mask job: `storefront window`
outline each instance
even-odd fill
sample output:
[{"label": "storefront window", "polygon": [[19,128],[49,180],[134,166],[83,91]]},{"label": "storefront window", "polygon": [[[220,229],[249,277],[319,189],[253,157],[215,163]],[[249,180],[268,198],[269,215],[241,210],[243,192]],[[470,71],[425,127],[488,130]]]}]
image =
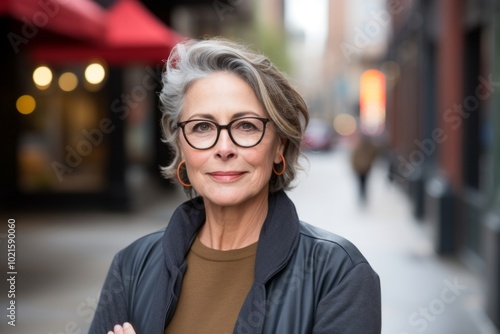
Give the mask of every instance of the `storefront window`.
[{"label": "storefront window", "polygon": [[153,165],[154,159],[154,140],[160,140],[160,138],[155,138],[156,133],[154,127],[159,125],[154,123],[154,115],[156,106],[154,98],[154,94],[160,89],[153,72],[150,67],[140,66],[136,66],[124,69],[124,91],[129,97],[127,105],[127,111],[125,133],[126,156],[127,162],[127,169],[126,173],[129,186],[137,188],[144,184],[149,172],[148,168]]},{"label": "storefront window", "polygon": [[87,83],[84,75],[85,65],[68,68],[45,66],[35,68],[31,80],[24,80],[25,89],[33,99],[35,106],[30,113],[19,111],[23,114],[21,127],[20,142],[18,149],[19,181],[20,190],[24,192],[91,192],[104,190],[105,183],[106,152],[107,148],[105,134],[101,128],[106,110],[106,101],[102,83],[98,86]]}]

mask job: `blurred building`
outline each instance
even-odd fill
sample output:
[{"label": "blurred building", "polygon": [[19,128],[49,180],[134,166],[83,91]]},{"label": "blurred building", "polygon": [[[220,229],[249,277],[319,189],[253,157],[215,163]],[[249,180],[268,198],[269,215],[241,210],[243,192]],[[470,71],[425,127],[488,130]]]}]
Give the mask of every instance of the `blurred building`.
[{"label": "blurred building", "polygon": [[324,56],[324,74],[329,88],[327,96],[331,110],[336,114],[348,112],[359,117],[360,79],[364,71],[378,67],[379,61],[386,51],[387,35],[391,21],[390,16],[385,14],[385,0],[373,0],[368,2],[359,0],[328,1],[328,26],[327,41]]},{"label": "blurred building", "polygon": [[4,209],[37,209],[61,210],[69,208],[85,209],[91,207],[124,210],[136,208],[153,199],[161,192],[168,191],[170,183],[160,177],[159,166],[166,164],[170,158],[168,149],[161,141],[157,92],[160,88],[162,66],[172,47],[183,38],[198,38],[219,35],[235,39],[243,39],[252,33],[254,6],[249,1],[201,0],[180,1],[140,0],[1,0],[0,5],[0,29],[3,35],[2,50],[1,104],[3,113],[0,124],[3,140],[1,145],[2,161],[0,172],[0,206]]},{"label": "blurred building", "polygon": [[[316,122],[320,122],[334,130],[336,139],[350,141],[359,130],[360,118],[360,80],[364,72],[371,69],[379,68],[379,63],[385,52],[387,45],[387,34],[390,28],[391,16],[385,12],[386,0],[373,0],[368,2],[361,0],[316,1],[312,3],[304,0],[289,0],[285,3],[290,7],[286,11],[290,56],[294,65],[291,72],[298,89],[304,96],[308,104],[311,116]],[[381,118],[382,123],[386,120]]]},{"label": "blurred building", "polygon": [[5,37],[2,49],[7,60],[1,64],[4,75],[1,80],[3,111],[2,132],[8,136],[2,143],[3,154],[1,204],[7,208],[37,208],[58,209],[95,206],[121,209],[130,207],[134,200],[141,197],[139,186],[145,183],[149,175],[149,171],[161,158],[161,151],[150,134],[159,133],[154,126],[157,122],[155,92],[158,88],[162,61],[180,37],[136,0],[120,0],[105,8],[89,0],[68,1],[46,0],[5,0],[2,12],[2,27]]},{"label": "blurred building", "polygon": [[433,241],[437,253],[455,255],[480,276],[485,278],[488,299],[487,312],[495,324],[500,327],[500,117],[498,110],[500,99],[500,66],[496,60],[500,57],[500,1],[492,0],[471,1],[467,0],[453,0],[433,1],[422,0],[418,1],[387,1],[387,11],[393,19],[389,48],[384,61],[387,80],[387,129],[392,160],[389,177],[406,189],[414,205],[414,214],[420,218]]}]

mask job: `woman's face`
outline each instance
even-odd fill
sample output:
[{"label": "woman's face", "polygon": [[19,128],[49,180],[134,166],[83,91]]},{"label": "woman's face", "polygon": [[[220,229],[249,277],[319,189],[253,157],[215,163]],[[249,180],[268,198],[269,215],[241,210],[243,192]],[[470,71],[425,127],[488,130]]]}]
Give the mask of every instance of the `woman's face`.
[{"label": "woman's face", "polygon": [[[183,134],[179,134],[179,142],[183,158],[186,162],[186,167],[189,180],[194,188],[204,199],[205,203],[221,206],[231,206],[242,204],[259,196],[267,196],[269,181],[271,176],[273,164],[281,162],[280,154],[283,148],[277,135],[273,124],[270,122],[265,125],[265,134],[260,143],[254,147],[246,148],[236,145],[231,139],[227,130],[222,129],[214,147],[204,150],[197,150],[188,144]],[[250,86],[236,75],[224,72],[217,72],[195,82],[188,90],[185,96],[184,106],[180,120],[181,122],[196,119],[215,121],[220,125],[225,125],[235,119],[246,117],[256,117],[267,118],[268,116]]]}]

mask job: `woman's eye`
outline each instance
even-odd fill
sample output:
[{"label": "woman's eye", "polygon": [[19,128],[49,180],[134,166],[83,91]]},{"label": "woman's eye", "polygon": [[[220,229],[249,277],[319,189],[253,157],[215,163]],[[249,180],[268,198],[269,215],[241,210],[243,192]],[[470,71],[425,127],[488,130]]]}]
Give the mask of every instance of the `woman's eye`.
[{"label": "woman's eye", "polygon": [[244,122],[238,123],[237,128],[241,130],[249,131],[251,130],[255,130],[258,128],[252,122],[246,121],[242,121]]},{"label": "woman's eye", "polygon": [[205,122],[199,122],[201,123],[196,123],[193,128],[193,131],[196,132],[206,132],[212,130],[213,126],[211,123]]}]

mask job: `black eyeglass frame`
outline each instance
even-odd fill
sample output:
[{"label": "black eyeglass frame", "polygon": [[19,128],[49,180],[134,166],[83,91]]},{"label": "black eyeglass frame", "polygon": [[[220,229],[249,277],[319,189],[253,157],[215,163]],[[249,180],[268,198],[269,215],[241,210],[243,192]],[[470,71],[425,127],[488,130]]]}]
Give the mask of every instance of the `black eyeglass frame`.
[{"label": "black eyeglass frame", "polygon": [[[257,146],[262,140],[264,136],[266,131],[267,125],[271,120],[267,118],[255,117],[251,116],[249,117],[243,117],[235,119],[231,121],[225,125],[221,125],[216,122],[212,120],[202,119],[193,119],[177,123],[178,128],[181,128],[184,137],[187,143],[193,148],[199,150],[207,150],[213,148],[217,143],[219,139],[221,130],[223,129],[227,130],[230,138],[233,143],[238,146],[244,148],[249,148]],[[246,119],[255,119],[260,120],[263,124],[263,130],[260,139],[254,144],[249,146],[241,145],[235,141],[232,135],[231,131],[231,127],[235,122],[240,121]],[[197,121],[198,122],[202,121],[214,124],[217,130],[217,134],[213,144],[206,148],[198,148],[191,144],[186,135],[184,128],[186,124]]]}]

